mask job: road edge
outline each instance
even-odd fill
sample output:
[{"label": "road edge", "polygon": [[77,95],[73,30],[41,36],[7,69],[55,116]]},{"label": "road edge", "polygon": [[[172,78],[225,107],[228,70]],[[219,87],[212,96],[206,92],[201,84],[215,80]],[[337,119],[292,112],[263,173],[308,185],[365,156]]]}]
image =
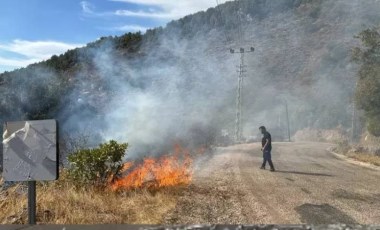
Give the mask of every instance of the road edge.
[{"label": "road edge", "polygon": [[329,152],[337,158],[338,158],[345,161],[350,163],[356,165],[367,168],[380,171],[380,166],[376,166],[372,164],[364,162],[359,161],[351,158],[342,154],[337,153],[335,152],[330,148],[328,148],[327,151]]}]

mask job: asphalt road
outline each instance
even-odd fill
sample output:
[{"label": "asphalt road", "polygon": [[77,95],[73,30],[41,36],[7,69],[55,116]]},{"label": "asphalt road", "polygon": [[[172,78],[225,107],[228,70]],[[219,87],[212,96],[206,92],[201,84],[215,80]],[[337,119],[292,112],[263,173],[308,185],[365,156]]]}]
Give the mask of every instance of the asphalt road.
[{"label": "asphalt road", "polygon": [[169,224],[219,223],[224,224],[329,224],[334,223],[357,224],[380,224],[380,170],[371,169],[349,163],[336,157],[326,150],[331,145],[320,143],[273,143],[272,158],[277,171],[273,172],[259,169],[262,159],[262,155],[259,144],[247,144],[218,149],[212,156],[199,162],[196,168],[193,183],[185,194],[181,197],[175,210],[164,221]]}]

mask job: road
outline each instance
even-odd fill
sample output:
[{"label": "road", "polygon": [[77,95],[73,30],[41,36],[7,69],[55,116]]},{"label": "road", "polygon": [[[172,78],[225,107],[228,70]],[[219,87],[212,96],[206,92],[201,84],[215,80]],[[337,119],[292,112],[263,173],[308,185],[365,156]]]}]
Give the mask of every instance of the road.
[{"label": "road", "polygon": [[380,170],[371,169],[356,165],[337,158],[325,150],[332,145],[321,143],[273,143],[272,157],[277,171],[273,172],[259,169],[262,159],[262,155],[259,144],[246,144],[217,149],[213,155],[201,160],[196,166],[192,185],[180,196],[177,206],[166,218],[163,222],[170,224],[218,223],[223,224],[299,224],[303,223],[312,224],[328,224],[335,223],[358,224],[380,224]]}]

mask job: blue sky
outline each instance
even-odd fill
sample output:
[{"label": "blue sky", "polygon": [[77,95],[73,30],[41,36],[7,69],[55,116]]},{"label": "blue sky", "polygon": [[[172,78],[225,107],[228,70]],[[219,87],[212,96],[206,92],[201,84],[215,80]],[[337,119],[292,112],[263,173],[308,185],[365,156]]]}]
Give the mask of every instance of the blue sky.
[{"label": "blue sky", "polygon": [[103,36],[123,34],[127,32],[144,31],[148,28],[153,28],[159,26],[165,26],[167,22],[201,10],[216,6],[217,2],[222,3],[222,0],[107,0],[1,0],[0,5],[0,72],[9,71],[39,61],[48,59],[51,55],[63,53],[69,49],[82,46]]}]

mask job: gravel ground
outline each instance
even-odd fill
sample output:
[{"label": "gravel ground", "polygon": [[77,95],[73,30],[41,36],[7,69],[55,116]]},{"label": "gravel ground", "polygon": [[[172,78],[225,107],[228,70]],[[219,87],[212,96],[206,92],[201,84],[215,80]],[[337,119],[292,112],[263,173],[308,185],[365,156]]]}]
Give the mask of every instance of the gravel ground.
[{"label": "gravel ground", "polygon": [[335,225],[193,225],[171,226],[152,226],[130,225],[38,225],[34,226],[16,225],[6,225],[0,226],[0,229],[5,230],[72,230],[100,230],[105,228],[117,230],[281,230],[294,230],[298,229],[299,230],[303,229],[308,230],[352,230],[356,229],[367,230],[379,230],[380,226],[347,225],[341,224],[337,224]]},{"label": "gravel ground", "polygon": [[208,224],[313,224],[315,225],[341,223],[353,225],[362,224],[380,224],[380,171],[355,165],[337,158],[326,150],[332,145],[320,143],[274,143],[273,160],[277,171],[273,173],[268,170],[260,170],[262,155],[258,144],[247,144],[217,149],[213,156],[198,165],[193,183],[180,197],[177,207],[163,220],[167,224],[193,224],[197,223]]}]

